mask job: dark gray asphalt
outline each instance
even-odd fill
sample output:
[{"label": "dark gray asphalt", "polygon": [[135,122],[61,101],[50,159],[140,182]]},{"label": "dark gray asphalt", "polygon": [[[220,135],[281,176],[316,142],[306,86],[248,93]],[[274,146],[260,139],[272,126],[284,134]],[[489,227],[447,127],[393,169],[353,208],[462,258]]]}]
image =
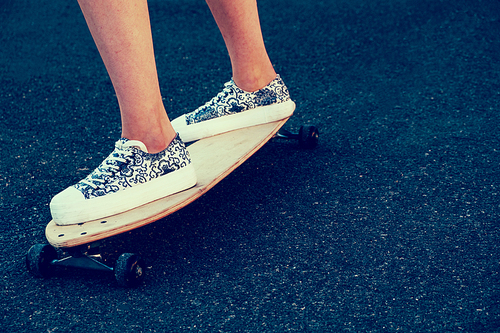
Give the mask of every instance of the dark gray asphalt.
[{"label": "dark gray asphalt", "polygon": [[[44,241],[44,228],[50,218],[48,203],[53,195],[88,174],[110,151],[121,130],[113,90],[75,0],[0,0],[0,245],[0,323],[5,332],[380,332],[500,332],[500,257],[499,253],[500,165],[499,115],[500,99],[500,2],[496,0],[272,0],[260,0],[261,19],[269,53],[298,105],[296,116],[287,123],[290,130],[311,122],[321,128],[321,145],[314,151],[300,151],[291,143],[274,140],[198,201],[164,220],[109,240],[104,244],[104,258],[111,263],[121,251],[139,252],[148,265],[146,284],[136,289],[120,289],[111,275],[60,269],[51,280],[35,279],[25,271],[24,256],[30,245]],[[212,97],[231,76],[224,44],[204,2],[189,0],[151,1],[150,5],[160,79],[166,105],[172,118],[191,110]]]}]

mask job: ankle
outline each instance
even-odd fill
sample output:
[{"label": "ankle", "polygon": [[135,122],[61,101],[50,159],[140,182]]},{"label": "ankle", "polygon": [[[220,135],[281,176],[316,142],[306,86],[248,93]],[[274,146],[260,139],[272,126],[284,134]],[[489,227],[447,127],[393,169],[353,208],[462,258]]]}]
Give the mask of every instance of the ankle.
[{"label": "ankle", "polygon": [[237,87],[247,92],[255,92],[265,87],[276,78],[277,74],[273,71],[269,71],[264,74],[252,75],[241,75],[236,72],[233,76],[233,80]]},{"label": "ankle", "polygon": [[149,136],[143,141],[142,141],[146,146],[150,154],[155,154],[160,152],[166,149],[175,138],[176,134],[175,135],[165,136]]},{"label": "ankle", "polygon": [[148,131],[132,132],[122,132],[122,137],[126,138],[130,140],[136,140],[140,141],[145,144],[147,148],[149,153],[154,154],[162,151],[166,149],[169,145],[175,138],[177,134],[170,125],[168,129],[160,128],[152,129]]}]

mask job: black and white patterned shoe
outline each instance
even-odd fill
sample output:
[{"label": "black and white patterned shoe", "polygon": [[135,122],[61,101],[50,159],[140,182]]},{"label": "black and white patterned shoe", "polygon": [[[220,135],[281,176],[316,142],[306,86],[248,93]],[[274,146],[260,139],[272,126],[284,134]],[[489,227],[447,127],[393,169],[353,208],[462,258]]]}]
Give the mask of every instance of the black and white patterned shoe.
[{"label": "black and white patterned shoe", "polygon": [[292,115],[295,108],[295,104],[290,98],[288,90],[279,74],[271,83],[262,89],[255,92],[247,92],[237,87],[233,80],[226,83],[223,90],[208,102],[194,111],[176,118],[172,122],[174,129],[178,132],[185,142],[189,142],[226,132],[242,128],[271,122],[283,119]]},{"label": "black and white patterned shoe", "polygon": [[82,223],[103,218],[132,209],[153,201],[192,187],[196,184],[196,175],[187,149],[178,135],[165,150],[156,154],[149,154],[144,144],[139,141],[122,138],[116,142],[114,151],[90,174],[84,179],[56,195],[50,203],[51,215],[57,225],[66,225]]}]

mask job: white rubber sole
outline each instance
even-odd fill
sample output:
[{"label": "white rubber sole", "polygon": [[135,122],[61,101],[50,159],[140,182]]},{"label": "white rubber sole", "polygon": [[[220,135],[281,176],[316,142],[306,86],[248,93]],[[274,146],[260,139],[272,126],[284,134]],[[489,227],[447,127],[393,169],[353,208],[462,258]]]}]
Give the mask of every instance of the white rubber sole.
[{"label": "white rubber sole", "polygon": [[295,103],[291,100],[280,103],[264,106],[234,114],[212,119],[189,125],[186,124],[185,115],[180,116],[172,121],[172,125],[179,134],[181,139],[185,142],[190,142],[213,136],[219,134],[247,127],[263,124],[280,120],[291,116],[295,109]]},{"label": "white rubber sole", "polygon": [[50,208],[53,220],[58,225],[69,225],[83,223],[90,221],[101,219],[130,210],[156,200],[185,190],[194,186],[197,181],[194,166],[191,164],[187,166],[145,183],[123,190],[100,197],[89,199],[85,199],[80,191],[73,187],[70,187],[60,193],[53,198],[50,204]]}]

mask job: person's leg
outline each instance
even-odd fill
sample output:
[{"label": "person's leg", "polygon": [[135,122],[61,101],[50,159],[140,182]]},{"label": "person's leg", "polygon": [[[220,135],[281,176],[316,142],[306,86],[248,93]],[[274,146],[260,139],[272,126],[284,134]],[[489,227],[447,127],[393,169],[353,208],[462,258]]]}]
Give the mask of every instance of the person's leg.
[{"label": "person's leg", "polygon": [[223,90],[208,102],[194,111],[174,119],[172,123],[175,129],[186,142],[193,141],[233,130],[275,121],[291,116],[295,108],[295,103],[291,100],[287,89],[283,81],[275,72],[264,45],[257,8],[256,0],[207,0],[207,1],[224,39],[231,61],[233,78],[230,82],[226,83]]},{"label": "person's leg", "polygon": [[78,0],[90,30],[113,84],[118,99],[122,121],[122,137],[129,139],[142,141],[151,153],[162,151],[174,138],[176,134],[169,122],[160,93],[152,40],[147,0]]},{"label": "person's leg", "polygon": [[226,44],[232,65],[233,79],[237,86],[243,90],[251,92],[256,91],[264,87],[272,81],[276,76],[274,69],[266,51],[261,30],[256,0],[206,0],[208,4],[220,30]]},{"label": "person's leg", "polygon": [[91,173],[84,179],[56,195],[51,201],[50,206],[52,217],[56,224],[63,225],[82,223],[105,218],[184,190],[196,185],[196,174],[188,152],[185,146],[171,126],[163,105],[159,87],[152,41],[148,9],[146,0],[78,0],[96,44],[110,76],[118,99],[122,121],[122,138],[116,142],[114,151]]}]

